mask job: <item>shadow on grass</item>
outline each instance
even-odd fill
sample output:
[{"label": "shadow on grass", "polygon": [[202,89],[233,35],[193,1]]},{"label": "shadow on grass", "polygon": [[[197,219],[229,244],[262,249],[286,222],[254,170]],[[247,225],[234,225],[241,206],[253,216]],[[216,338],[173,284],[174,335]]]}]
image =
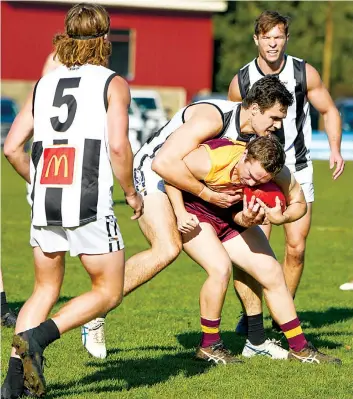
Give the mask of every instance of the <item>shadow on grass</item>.
[{"label": "shadow on grass", "polygon": [[[23,305],[24,305],[25,301],[20,302],[10,301],[12,302],[8,302],[10,309],[16,312],[17,313],[19,313],[20,310]],[[65,303],[74,298],[75,297],[65,296],[61,296],[58,301],[56,305],[61,305]]]},{"label": "shadow on grass", "polygon": [[[78,381],[74,380],[66,384],[57,384],[49,385],[49,391],[46,398],[66,398],[75,395],[81,395],[106,392],[118,392],[144,386],[151,386],[166,381],[171,378],[180,374],[186,377],[190,377],[201,374],[207,371],[212,365],[206,362],[204,363],[193,359],[189,351],[172,354],[166,354],[159,357],[152,357],[125,359],[108,359],[103,362],[99,361],[86,362],[86,366],[97,369],[92,373]],[[157,350],[170,350],[170,346],[164,347],[157,346]],[[143,351],[149,348],[142,347],[136,349]],[[97,381],[101,383],[97,388]]]},{"label": "shadow on grass", "polygon": [[338,308],[332,307],[320,312],[321,311],[302,311],[298,312],[299,317],[303,325],[304,326],[312,328],[318,328],[323,326],[328,325],[334,324],[339,322],[343,322],[349,319],[353,319],[353,308]]},{"label": "shadow on grass", "polygon": [[152,345],[154,346],[135,347],[123,349],[118,348],[108,349],[107,354],[108,357],[115,354],[130,352],[135,351],[148,351],[152,350],[157,351],[174,351],[178,349],[178,347],[174,346],[164,346]]},{"label": "shadow on grass", "polygon": [[[244,347],[246,339],[245,335],[239,335],[232,331],[221,331],[221,337],[225,345],[230,351],[236,355],[240,355]],[[322,332],[316,332],[307,333],[303,330],[308,341],[312,342],[317,348],[323,347],[331,349],[342,347],[343,343],[339,343],[326,339],[322,338]],[[199,343],[202,334],[198,332],[188,332],[176,336],[178,341],[184,348],[188,349],[195,348]],[[275,332],[271,329],[265,329],[266,337],[280,341],[282,346],[287,349],[288,349],[287,341],[283,334]],[[337,337],[343,335],[348,335],[348,332],[342,332],[332,331],[324,334],[327,336]]]},{"label": "shadow on grass", "polygon": [[[232,353],[237,354],[241,354],[242,350],[243,350],[246,338],[245,336],[241,336],[232,331],[221,331],[221,337],[227,349],[229,349]],[[178,341],[184,348],[189,349],[193,348],[196,349],[200,342],[201,336],[201,332],[188,332],[186,333],[178,334],[176,337]]]}]

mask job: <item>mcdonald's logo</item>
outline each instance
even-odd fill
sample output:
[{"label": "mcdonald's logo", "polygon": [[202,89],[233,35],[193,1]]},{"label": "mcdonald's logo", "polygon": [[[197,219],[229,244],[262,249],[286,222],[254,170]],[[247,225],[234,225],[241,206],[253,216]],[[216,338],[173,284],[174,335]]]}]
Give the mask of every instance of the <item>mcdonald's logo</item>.
[{"label": "mcdonald's logo", "polygon": [[59,172],[59,169],[61,165],[61,162],[64,161],[64,177],[68,177],[68,160],[66,155],[61,155],[59,159],[56,155],[53,155],[48,164],[47,169],[45,175],[45,177],[48,177],[53,160],[54,162],[54,176],[58,176]]},{"label": "mcdonald's logo", "polygon": [[43,160],[43,166],[41,178],[40,183],[47,185],[68,185],[72,184],[73,180],[74,167],[75,153],[75,148],[66,146],[58,146],[56,147],[49,147],[44,149]]}]

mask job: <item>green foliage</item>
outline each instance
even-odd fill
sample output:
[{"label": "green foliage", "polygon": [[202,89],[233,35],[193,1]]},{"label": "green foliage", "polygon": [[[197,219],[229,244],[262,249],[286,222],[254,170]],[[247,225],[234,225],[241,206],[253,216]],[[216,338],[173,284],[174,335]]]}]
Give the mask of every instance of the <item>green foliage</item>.
[{"label": "green foliage", "polygon": [[[254,22],[263,10],[275,10],[291,18],[290,31],[290,38],[287,49],[288,54],[304,59],[318,70],[322,75],[323,48],[324,50],[326,15],[328,3],[321,1],[260,1],[256,2],[250,1],[241,1],[237,2],[228,2],[229,6],[227,13],[214,16],[215,39],[221,41],[218,61],[219,69],[216,73],[216,91],[227,91],[230,81],[240,68],[257,56],[257,50],[252,38],[254,31]],[[353,3],[333,1],[333,49],[331,71],[331,90],[343,86],[353,96],[353,15]]]},{"label": "green foliage", "polygon": [[[193,360],[194,349],[200,338],[199,311],[199,291],[206,278],[205,272],[184,254],[173,264],[151,281],[127,297],[119,308],[108,315],[106,326],[108,357],[104,360],[89,357],[82,347],[79,328],[63,336],[45,351],[49,367],[44,368],[48,386],[48,399],[205,399],[252,399],[256,398],[271,399],[352,399],[353,338],[352,333],[353,312],[352,305],[353,291],[341,292],[337,286],[353,277],[352,263],[353,249],[351,182],[353,177],[353,162],[347,163],[344,175],[333,183],[327,162],[315,162],[316,201],[314,205],[313,223],[308,242],[305,271],[296,299],[296,303],[305,333],[321,350],[343,359],[343,366],[299,364],[260,358],[246,360],[244,364],[214,367]],[[32,253],[28,243],[29,235],[30,212],[25,197],[25,185],[2,156],[2,268],[6,292],[11,307],[21,306],[33,290],[33,266]],[[115,211],[123,233],[128,257],[147,246],[136,222],[130,221],[131,211],[124,203],[121,191],[115,190],[116,207]],[[77,258],[66,257],[66,274],[59,303],[54,311],[71,299],[91,288],[89,279]],[[233,330],[241,309],[230,284],[222,316],[222,336],[228,347],[237,354],[241,352],[245,339],[236,335]],[[2,329],[1,368],[1,382],[5,378],[13,330]],[[274,228],[272,245],[281,260],[283,252],[283,239],[282,228]],[[270,319],[266,318],[267,333],[271,336]]]}]

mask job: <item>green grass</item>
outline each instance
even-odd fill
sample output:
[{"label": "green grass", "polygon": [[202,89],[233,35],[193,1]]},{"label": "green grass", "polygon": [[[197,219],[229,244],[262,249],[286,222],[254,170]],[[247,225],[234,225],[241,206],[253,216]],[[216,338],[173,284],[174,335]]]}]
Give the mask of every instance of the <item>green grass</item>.
[{"label": "green grass", "polygon": [[[200,288],[205,278],[205,273],[184,254],[172,265],[153,280],[126,298],[119,308],[108,315],[106,329],[108,356],[106,360],[91,359],[81,346],[80,330],[69,332],[45,351],[51,366],[45,370],[48,385],[48,398],[208,398],[294,398],[353,398],[353,292],[341,292],[338,285],[353,277],[352,187],[353,175],[353,163],[348,163],[344,175],[336,182],[332,181],[327,162],[315,162],[316,201],[314,206],[313,223],[307,246],[306,267],[296,302],[297,308],[306,334],[317,346],[343,360],[342,368],[329,365],[314,366],[259,358],[247,360],[244,365],[235,365],[214,367],[194,361],[192,355],[200,336],[198,298]],[[33,285],[33,272],[31,248],[28,243],[30,212],[25,199],[25,184],[3,159],[2,166],[2,267],[7,296],[13,307],[21,306],[31,292]],[[240,306],[230,285],[222,317],[222,333],[224,341],[231,350],[240,353],[245,340],[232,331],[240,311]],[[66,275],[59,305],[89,288],[89,280],[78,260],[68,256]],[[139,231],[137,223],[129,220],[131,211],[117,200],[116,211],[126,244],[128,257],[146,247],[146,242]],[[2,333],[2,374],[6,371],[12,332],[6,328]],[[272,243],[279,259],[283,256],[283,237],[281,228],[275,228]],[[269,334],[270,321],[266,317],[266,326]],[[123,199],[116,190],[116,200]]]}]

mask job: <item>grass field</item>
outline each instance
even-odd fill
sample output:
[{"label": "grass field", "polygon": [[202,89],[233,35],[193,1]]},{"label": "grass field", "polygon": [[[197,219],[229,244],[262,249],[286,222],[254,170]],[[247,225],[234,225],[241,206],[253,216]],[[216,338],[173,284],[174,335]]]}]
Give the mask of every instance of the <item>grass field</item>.
[{"label": "grass field", "polygon": [[[337,182],[332,182],[327,162],[314,162],[316,196],[312,228],[307,245],[306,268],[295,303],[306,334],[318,347],[343,360],[343,366],[322,365],[318,366],[269,360],[264,358],[249,359],[242,365],[235,365],[211,367],[193,360],[192,356],[200,335],[198,300],[199,290],[205,278],[205,272],[184,254],[172,265],[153,280],[126,298],[121,306],[107,316],[106,333],[108,358],[104,360],[90,358],[82,347],[79,329],[68,333],[46,350],[46,356],[51,366],[45,370],[48,386],[48,398],[90,399],[101,398],[267,398],[272,399],[331,398],[353,398],[353,292],[343,292],[338,289],[340,284],[353,277],[353,197],[352,193],[353,163],[348,163],[344,174]],[[2,157],[2,267],[7,296],[13,308],[20,307],[32,291],[33,273],[31,248],[28,243],[30,214],[25,198],[25,185]],[[230,285],[222,317],[222,335],[227,346],[237,354],[242,350],[244,339],[233,332],[241,308]],[[145,248],[146,243],[135,222],[129,221],[130,213],[117,189],[115,197],[117,203],[115,211],[122,229],[129,256]],[[89,280],[77,259],[67,257],[66,276],[59,305],[89,288]],[[7,367],[12,331],[2,329],[2,381]],[[276,228],[271,241],[278,256],[282,260],[283,248],[282,228]],[[270,335],[270,320],[266,318],[267,331]]]}]

